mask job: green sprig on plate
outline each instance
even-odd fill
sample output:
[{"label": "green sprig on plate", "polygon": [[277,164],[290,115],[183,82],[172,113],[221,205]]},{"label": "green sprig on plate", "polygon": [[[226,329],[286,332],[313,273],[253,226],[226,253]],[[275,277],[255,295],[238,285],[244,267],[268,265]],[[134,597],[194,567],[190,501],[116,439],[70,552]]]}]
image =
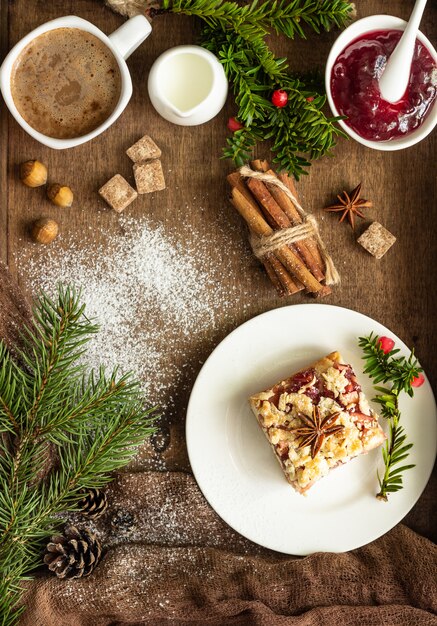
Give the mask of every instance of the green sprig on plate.
[{"label": "green sprig on plate", "polygon": [[[366,363],[364,372],[370,376],[378,393],[373,400],[381,406],[381,415],[389,422],[389,431],[387,440],[382,450],[385,471],[382,476],[378,475],[380,489],[376,497],[387,502],[389,494],[403,489],[403,480],[402,473],[416,466],[412,464],[404,464],[413,445],[407,442],[407,437],[404,428],[399,424],[401,416],[398,399],[401,393],[405,393],[411,397],[414,396],[413,386],[419,386],[424,379],[421,375],[422,370],[412,351],[409,357],[396,357],[400,350],[393,348],[394,342],[385,348],[383,339],[372,333],[368,337],[359,337],[359,345],[364,354],[363,358]],[[381,382],[389,386],[378,386]]]}]

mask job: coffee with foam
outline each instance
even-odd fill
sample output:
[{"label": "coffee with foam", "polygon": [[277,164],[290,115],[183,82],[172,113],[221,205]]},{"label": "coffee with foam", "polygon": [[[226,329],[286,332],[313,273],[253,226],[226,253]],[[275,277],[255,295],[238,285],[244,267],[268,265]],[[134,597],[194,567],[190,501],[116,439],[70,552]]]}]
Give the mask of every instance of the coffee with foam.
[{"label": "coffee with foam", "polygon": [[116,107],[120,97],[122,82],[120,70],[116,59],[106,44],[94,35],[78,28],[58,28],[47,32],[37,37],[26,46],[15,62],[11,76],[11,90],[13,99],[19,113],[29,125],[46,136],[63,139],[80,137],[96,129],[109,117]]}]

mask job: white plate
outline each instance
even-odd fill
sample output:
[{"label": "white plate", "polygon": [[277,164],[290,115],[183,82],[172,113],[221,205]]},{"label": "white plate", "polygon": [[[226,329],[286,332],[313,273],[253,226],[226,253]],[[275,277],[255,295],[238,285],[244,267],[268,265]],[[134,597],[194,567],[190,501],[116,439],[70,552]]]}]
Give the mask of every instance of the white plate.
[{"label": "white plate", "polygon": [[408,462],[417,466],[404,474],[404,489],[390,496],[387,503],[375,499],[378,488],[376,469],[382,466],[381,448],[332,471],[312,488],[306,497],[296,493],[287,482],[247,402],[249,396],[268,387],[334,350],[339,350],[347,362],[352,364],[368,398],[373,398],[374,392],[370,379],[362,373],[362,352],[356,339],[372,332],[394,338],[403,355],[410,354],[404,343],[385,327],[370,318],[351,310],[329,305],[309,304],[280,308],[261,315],[243,324],[222,341],[205,363],[193,388],[188,408],[186,431],[189,457],[195,477],[204,495],[216,512],[234,529],[249,539],[263,546],[286,554],[305,555],[318,551],[342,552],[362,546],[387,532],[405,516],[420,496],[430,476],[435,458],[437,429],[435,400],[428,381],[416,391],[413,399],[403,394],[400,400],[401,421],[413,446]]}]

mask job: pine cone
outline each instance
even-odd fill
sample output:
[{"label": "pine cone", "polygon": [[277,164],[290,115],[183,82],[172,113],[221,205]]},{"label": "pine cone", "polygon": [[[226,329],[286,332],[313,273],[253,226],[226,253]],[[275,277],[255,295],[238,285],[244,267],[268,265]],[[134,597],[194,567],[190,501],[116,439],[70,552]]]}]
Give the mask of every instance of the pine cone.
[{"label": "pine cone", "polygon": [[127,532],[131,530],[134,525],[135,520],[133,515],[128,511],[122,509],[118,509],[115,513],[110,522],[113,529],[120,532]]},{"label": "pine cone", "polygon": [[60,578],[79,578],[87,576],[92,572],[99,562],[102,552],[102,548],[98,539],[90,532],[85,529],[79,530],[75,527],[71,526],[64,531],[64,535],[57,535],[53,536],[47,546],[44,561],[48,568]]},{"label": "pine cone", "polygon": [[82,491],[84,495],[78,504],[81,513],[91,519],[95,519],[101,516],[105,511],[108,505],[107,500],[106,493],[98,489],[92,488]]}]

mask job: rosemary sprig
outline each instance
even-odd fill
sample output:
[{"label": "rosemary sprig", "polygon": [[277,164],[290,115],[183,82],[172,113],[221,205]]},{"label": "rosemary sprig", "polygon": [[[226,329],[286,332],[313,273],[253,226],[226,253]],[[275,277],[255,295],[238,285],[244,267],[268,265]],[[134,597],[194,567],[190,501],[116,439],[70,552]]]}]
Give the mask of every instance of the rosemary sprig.
[{"label": "rosemary sprig", "polygon": [[[393,349],[386,353],[382,349],[377,335],[372,333],[368,337],[359,337],[359,345],[362,349],[364,354],[363,359],[367,362],[364,370],[372,379],[378,394],[373,400],[381,406],[381,414],[389,423],[389,434],[382,451],[385,470],[382,477],[378,474],[378,480],[380,489],[376,497],[387,502],[389,494],[399,491],[403,487],[402,474],[409,469],[414,468],[412,464],[401,464],[408,456],[413,443],[406,443],[407,437],[403,427],[399,423],[401,415],[398,402],[399,396],[403,391],[413,398],[412,380],[423,371],[414,355],[414,350],[408,358],[395,356],[400,350]],[[379,383],[389,383],[390,386],[379,387]]]}]

